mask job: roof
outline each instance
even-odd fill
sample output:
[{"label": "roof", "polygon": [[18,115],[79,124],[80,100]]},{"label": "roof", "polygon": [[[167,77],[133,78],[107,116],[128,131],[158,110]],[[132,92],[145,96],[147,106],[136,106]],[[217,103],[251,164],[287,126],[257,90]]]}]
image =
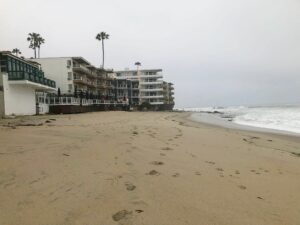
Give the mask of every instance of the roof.
[{"label": "roof", "polygon": [[[162,69],[141,69],[143,70],[138,70],[141,72],[162,72]],[[137,70],[123,70],[119,71],[114,71],[117,73],[133,72],[137,72]]]},{"label": "roof", "polygon": [[72,56],[68,57],[48,57],[36,58],[38,59],[42,59],[40,60],[45,59],[62,59],[71,58],[87,65],[92,65],[91,63],[84,58],[80,56]]},{"label": "roof", "polygon": [[0,54],[7,55],[9,55],[11,57],[21,61],[25,63],[30,64],[33,66],[38,67],[40,64],[37,62],[31,61],[30,59],[26,59],[24,58],[18,57],[15,55],[10,52],[12,51],[0,51]]}]

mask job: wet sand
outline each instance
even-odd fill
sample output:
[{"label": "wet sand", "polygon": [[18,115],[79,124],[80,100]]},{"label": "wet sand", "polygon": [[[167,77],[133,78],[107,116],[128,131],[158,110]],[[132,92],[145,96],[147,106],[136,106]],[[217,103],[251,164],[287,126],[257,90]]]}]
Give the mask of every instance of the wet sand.
[{"label": "wet sand", "polygon": [[294,137],[290,137],[222,128],[194,122],[187,119],[188,113],[174,113],[107,112],[85,114],[29,117],[0,121],[0,225],[55,225],[76,224],[97,225],[101,224],[142,225],[180,225],[184,224],[199,225],[277,225],[281,224],[298,225],[300,220],[300,142]]}]

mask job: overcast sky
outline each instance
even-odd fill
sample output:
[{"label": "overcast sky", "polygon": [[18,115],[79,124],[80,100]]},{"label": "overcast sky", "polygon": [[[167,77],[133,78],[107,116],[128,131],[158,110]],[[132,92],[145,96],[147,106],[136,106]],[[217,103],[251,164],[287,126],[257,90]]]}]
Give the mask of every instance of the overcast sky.
[{"label": "overcast sky", "polygon": [[40,33],[46,41],[41,50],[41,57],[70,56],[82,56],[98,67],[101,63],[101,45],[95,39],[96,34],[102,30],[110,34],[110,39],[105,43],[106,57],[106,67],[115,69],[134,68],[134,62],[138,61],[142,62],[142,68],[163,68],[165,79],[174,83],[176,107],[247,105],[300,104],[300,0],[159,0],[87,0],[83,1],[65,0],[0,0],[0,50],[10,50],[16,47],[20,49],[25,57],[33,57],[33,51],[28,48],[27,35],[30,31]]}]

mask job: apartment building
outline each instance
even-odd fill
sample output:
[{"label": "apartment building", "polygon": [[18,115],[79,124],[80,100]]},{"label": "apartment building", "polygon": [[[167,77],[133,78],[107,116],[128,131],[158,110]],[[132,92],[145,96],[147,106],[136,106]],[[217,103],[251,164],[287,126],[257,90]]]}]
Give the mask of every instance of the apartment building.
[{"label": "apartment building", "polygon": [[56,81],[57,88],[59,88],[61,95],[77,95],[90,96],[94,96],[98,94],[97,87],[97,79],[100,72],[97,68],[90,64],[87,60],[82,57],[53,57],[49,58],[30,59],[33,61],[38,62],[41,66],[47,77],[48,77]]},{"label": "apartment building", "polygon": [[139,105],[145,102],[150,103],[150,105],[155,106],[164,105],[163,86],[163,82],[162,77],[163,79],[162,70],[160,69],[149,69],[147,70],[132,70],[116,71],[117,78],[126,78],[132,82],[132,89],[131,102],[135,104]]},{"label": "apartment building", "polygon": [[27,60],[21,58],[14,55],[7,51],[2,51],[0,54],[0,116],[17,115],[33,115],[37,113],[36,100],[36,92],[56,92],[56,85],[55,81],[48,79],[45,75],[41,68],[40,64]]},{"label": "apartment building", "polygon": [[164,104],[166,109],[173,109],[175,103],[174,100],[174,88],[173,83],[167,82],[164,81],[163,84],[163,88]]}]

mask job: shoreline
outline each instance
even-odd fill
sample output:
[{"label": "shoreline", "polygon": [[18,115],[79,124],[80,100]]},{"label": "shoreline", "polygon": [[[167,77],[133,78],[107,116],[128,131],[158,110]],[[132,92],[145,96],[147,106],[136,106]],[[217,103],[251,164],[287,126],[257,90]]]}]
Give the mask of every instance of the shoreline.
[{"label": "shoreline", "polygon": [[206,114],[208,113],[202,113],[206,116],[205,118],[209,120],[205,122],[205,119],[200,120],[195,118],[192,118],[194,113],[195,114],[203,114],[199,112],[185,112],[188,113],[185,120],[190,121],[191,121],[205,125],[210,126],[226,129],[230,129],[235,130],[241,132],[251,133],[256,134],[254,133],[272,136],[290,140],[300,143],[300,134],[293,132],[291,132],[266,128],[252,126],[239,124],[229,121],[227,121],[214,115]]},{"label": "shoreline", "polygon": [[65,115],[51,115],[3,120],[0,124],[0,209],[0,223],[6,225],[20,224],[25,225],[58,224],[75,225],[87,224],[92,225],[102,224],[115,225],[163,224],[168,225],[197,224],[202,225],[251,225],[255,224],[266,225],[297,225],[300,220],[299,206],[300,202],[299,190],[300,186],[300,156],[290,153],[296,151],[300,154],[300,143],[289,138],[254,132],[242,131],[214,126],[188,120],[189,113],[167,112],[121,112],[115,111]]}]

